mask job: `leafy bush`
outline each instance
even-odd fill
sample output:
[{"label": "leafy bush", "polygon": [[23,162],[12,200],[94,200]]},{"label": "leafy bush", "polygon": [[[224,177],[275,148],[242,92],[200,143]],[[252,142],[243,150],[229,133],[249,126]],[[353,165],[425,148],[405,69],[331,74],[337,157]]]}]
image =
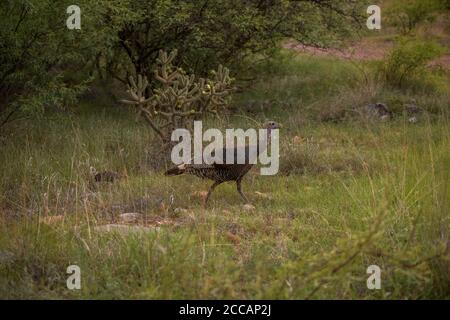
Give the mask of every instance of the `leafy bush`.
[{"label": "leafy bush", "polygon": [[91,2],[87,0],[81,0],[76,3],[81,7],[93,7],[89,14],[83,15],[82,32],[78,30],[68,30],[65,26],[67,17],[66,10],[69,4],[65,1],[37,0],[19,0],[15,1],[0,1],[0,128],[19,114],[30,114],[56,108],[64,107],[74,102],[77,96],[86,86],[90,76],[86,70],[89,66],[89,62],[102,46],[107,44],[102,34],[109,34],[109,25],[101,27],[98,22],[100,6],[91,6]]},{"label": "leafy bush", "polygon": [[443,0],[398,0],[393,2],[392,6],[389,9],[387,15],[392,24],[393,25],[400,29],[403,34],[407,34],[414,30],[417,25],[424,22],[433,20],[437,11],[443,7]]},{"label": "leafy bush", "polygon": [[424,74],[427,63],[443,54],[446,50],[441,46],[433,41],[414,39],[416,38],[400,38],[392,50],[381,64],[380,70],[382,77],[389,86],[399,87],[403,86],[406,82]]},{"label": "leafy bush", "polygon": [[111,8],[104,13],[103,21],[121,21],[117,25],[117,44],[101,54],[110,76],[126,81],[128,73],[145,75],[150,79],[160,49],[169,51],[177,48],[181,54],[175,62],[189,72],[204,76],[218,63],[229,66],[235,69],[254,53],[269,55],[279,42],[287,37],[295,39],[305,44],[323,46],[350,34],[352,29],[363,21],[362,14],[364,10],[352,0],[338,1],[287,1],[233,0],[197,1],[159,0],[152,1],[130,0],[125,2],[111,1],[103,4]]}]

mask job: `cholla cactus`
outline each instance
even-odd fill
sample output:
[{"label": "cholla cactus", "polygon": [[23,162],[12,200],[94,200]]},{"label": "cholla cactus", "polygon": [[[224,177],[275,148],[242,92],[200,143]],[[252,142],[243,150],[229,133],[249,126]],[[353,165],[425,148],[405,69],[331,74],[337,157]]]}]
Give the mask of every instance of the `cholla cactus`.
[{"label": "cholla cactus", "polygon": [[141,75],[138,75],[137,80],[137,84],[134,79],[134,78],[130,76],[129,78],[129,82],[128,89],[127,91],[133,100],[122,100],[123,103],[135,105],[144,105],[150,101],[150,98],[145,98],[145,93],[148,86],[148,81],[146,77],[142,77]]},{"label": "cholla cactus", "polygon": [[169,54],[160,50],[154,77],[161,85],[153,91],[151,97],[146,97],[148,82],[146,78],[138,75],[137,82],[130,76],[128,90],[131,100],[122,100],[123,103],[137,106],[139,111],[162,140],[165,143],[169,142],[171,133],[176,128],[184,128],[191,129],[194,120],[208,113],[216,114],[227,106],[228,99],[233,90],[232,84],[233,80],[230,76],[227,68],[219,66],[218,70],[213,72],[213,79],[198,79],[193,75],[187,75],[183,69],[174,67],[172,63],[177,54],[176,49]]}]

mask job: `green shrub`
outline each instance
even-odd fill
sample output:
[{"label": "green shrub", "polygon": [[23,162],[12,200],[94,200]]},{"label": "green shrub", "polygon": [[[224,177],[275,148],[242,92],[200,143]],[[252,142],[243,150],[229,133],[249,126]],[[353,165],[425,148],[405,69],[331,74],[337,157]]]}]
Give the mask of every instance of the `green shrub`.
[{"label": "green shrub", "polygon": [[400,38],[392,50],[381,64],[380,70],[382,78],[385,80],[386,84],[396,87],[402,87],[407,82],[411,80],[417,79],[417,77],[426,74],[426,69],[425,68],[428,62],[442,55],[446,51],[443,47],[433,41],[414,39],[416,38]]}]

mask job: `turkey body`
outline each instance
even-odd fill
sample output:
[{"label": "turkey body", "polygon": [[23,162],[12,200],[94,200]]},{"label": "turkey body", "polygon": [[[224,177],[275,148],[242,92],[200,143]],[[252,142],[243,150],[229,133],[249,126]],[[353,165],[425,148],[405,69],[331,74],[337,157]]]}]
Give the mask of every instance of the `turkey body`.
[{"label": "turkey body", "polygon": [[[254,166],[250,160],[255,158],[250,155],[250,149],[247,145],[245,148],[236,148],[230,149],[224,148],[222,151],[222,159],[226,159],[227,152],[234,154],[233,161],[229,164],[225,163],[226,161],[221,161],[221,163],[214,163],[210,158],[206,161],[212,164],[194,164],[186,165],[186,173],[197,176],[201,178],[224,182],[229,181],[236,181],[242,178]],[[245,159],[242,164],[238,163],[238,151],[245,152]]]},{"label": "turkey body", "polygon": [[[209,189],[205,201],[205,206],[211,194],[216,187],[223,182],[232,181],[236,182],[238,192],[245,202],[249,203],[247,198],[242,191],[241,182],[244,176],[248,173],[255,163],[260,153],[266,149],[271,140],[271,130],[280,128],[277,123],[272,121],[266,124],[267,134],[265,141],[258,141],[257,145],[238,146],[233,148],[222,148],[222,154],[217,156],[223,161],[213,161],[217,158],[214,153],[207,159],[203,159],[202,164],[188,163],[182,164],[172,168],[165,172],[165,175],[170,176],[185,174],[190,174],[205,179],[213,180],[214,184]],[[231,155],[233,161],[228,161]]]},{"label": "turkey body", "polygon": [[[222,153],[222,159],[226,159],[227,152],[234,156],[230,164],[224,163],[227,161],[221,161],[221,163],[215,163],[210,159],[206,159],[206,163],[198,164],[182,164],[167,171],[165,175],[171,176],[175,175],[188,174],[204,179],[214,180],[214,184],[209,189],[205,202],[206,204],[213,190],[221,183],[229,181],[235,181],[237,185],[237,190],[246,203],[248,200],[242,191],[241,182],[242,178],[248,173],[253,166],[256,159],[259,153],[258,147],[254,146],[252,147],[246,146],[244,147],[238,147],[231,149],[223,148]],[[238,159],[239,152],[245,152],[245,156],[239,164]]]}]

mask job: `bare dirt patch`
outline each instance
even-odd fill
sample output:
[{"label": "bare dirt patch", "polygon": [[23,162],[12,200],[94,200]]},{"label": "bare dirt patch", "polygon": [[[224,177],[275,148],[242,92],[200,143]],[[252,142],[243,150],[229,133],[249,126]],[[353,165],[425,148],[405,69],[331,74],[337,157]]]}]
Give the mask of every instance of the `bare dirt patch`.
[{"label": "bare dirt patch", "polygon": [[307,53],[316,56],[329,56],[344,59],[367,60],[381,60],[389,50],[393,47],[393,43],[389,41],[377,42],[363,40],[359,43],[353,44],[345,48],[340,49],[334,48],[319,48],[300,44],[292,40],[290,40],[283,44],[283,48],[294,50],[298,52]]},{"label": "bare dirt patch", "polygon": [[[352,44],[343,49],[333,48],[320,48],[301,44],[293,40],[286,41],[283,45],[284,48],[296,51],[297,52],[309,54],[313,56],[326,56],[340,59],[361,61],[382,60],[385,56],[393,47],[393,41],[382,39],[372,39],[363,39],[361,42]],[[428,65],[435,67],[439,66],[446,69],[450,68],[450,55],[447,54],[433,61]]]}]

